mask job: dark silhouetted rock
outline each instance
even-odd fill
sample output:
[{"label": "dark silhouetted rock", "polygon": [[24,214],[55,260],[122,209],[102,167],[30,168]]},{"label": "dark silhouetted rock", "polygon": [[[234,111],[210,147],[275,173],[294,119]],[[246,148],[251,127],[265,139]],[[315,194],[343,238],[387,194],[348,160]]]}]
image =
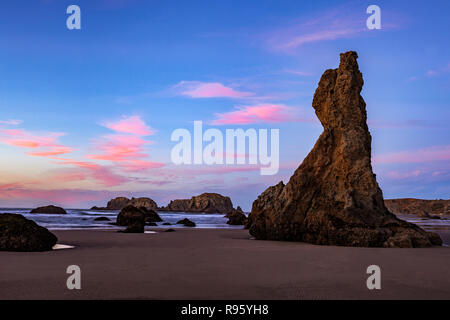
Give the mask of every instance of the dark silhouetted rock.
[{"label": "dark silhouetted rock", "polygon": [[89,210],[98,211],[104,211],[109,210],[105,207],[100,207],[94,206]]},{"label": "dark silhouetted rock", "polygon": [[234,209],[228,214],[226,216],[229,220],[228,219],[227,224],[232,225],[244,225],[246,222],[246,217],[242,211],[243,210],[237,210],[241,208],[239,206],[238,209]]},{"label": "dark silhouetted rock", "polygon": [[161,225],[173,225],[171,223],[167,222],[166,222]]},{"label": "dark silhouetted rock", "polygon": [[108,210],[121,210],[127,206],[131,205],[138,208],[143,207],[149,210],[156,210],[157,206],[156,202],[149,198],[144,197],[138,198],[133,198],[129,199],[125,197],[116,197],[108,202],[106,207],[99,207],[95,206],[90,209],[93,210],[101,211]]},{"label": "dark silhouetted rock", "polygon": [[150,226],[156,226],[158,225],[154,222],[148,222],[147,225]]},{"label": "dark silhouetted rock", "polygon": [[128,226],[136,223],[144,225],[145,223],[145,213],[140,209],[130,205],[122,209],[118,215],[116,220],[116,224],[120,226]]},{"label": "dark silhouetted rock", "polygon": [[227,213],[234,209],[230,198],[221,195],[216,193],[204,193],[200,195],[192,197],[191,199],[180,199],[171,201],[168,206],[160,209],[167,211],[180,212],[193,212],[216,213]]},{"label": "dark silhouetted rock", "polygon": [[171,228],[169,229],[167,229],[163,232],[175,232],[175,230]]},{"label": "dark silhouetted rock", "polygon": [[52,247],[57,243],[57,237],[45,228],[38,225],[33,221],[27,219],[21,215],[17,214],[0,214],[0,251],[19,251],[23,252],[42,251],[52,250]]},{"label": "dark silhouetted rock", "polygon": [[381,190],[378,185],[371,164],[371,137],[367,125],[366,105],[360,94],[363,84],[363,79],[357,64],[357,55],[354,51],[341,54],[340,68],[324,72],[314,96],[313,104],[316,114],[324,128],[314,147],[290,179],[286,185],[280,183],[267,189],[254,201],[248,224],[250,234],[257,239],[300,241],[323,245],[357,246],[368,247],[426,247],[443,244],[441,238],[435,233],[427,232],[415,225],[399,219],[386,209]]},{"label": "dark silhouetted rock", "polygon": [[63,208],[51,205],[47,206],[45,206],[36,208],[31,210],[30,213],[37,214],[67,214],[67,213]]},{"label": "dark silhouetted rock", "polygon": [[144,225],[140,223],[136,222],[136,223],[131,224],[124,230],[119,232],[126,233],[144,233]]},{"label": "dark silhouetted rock", "polygon": [[151,209],[147,209],[144,207],[142,207],[138,208],[144,212],[144,216],[145,222],[149,223],[150,222],[159,222],[163,221],[156,211],[155,211]]},{"label": "dark silhouetted rock", "polygon": [[196,225],[196,224],[187,218],[185,218],[183,219],[178,221],[177,224],[183,224],[184,226],[191,227],[195,227]]},{"label": "dark silhouetted rock", "polygon": [[95,221],[110,221],[110,219],[106,217],[98,217],[93,220]]}]

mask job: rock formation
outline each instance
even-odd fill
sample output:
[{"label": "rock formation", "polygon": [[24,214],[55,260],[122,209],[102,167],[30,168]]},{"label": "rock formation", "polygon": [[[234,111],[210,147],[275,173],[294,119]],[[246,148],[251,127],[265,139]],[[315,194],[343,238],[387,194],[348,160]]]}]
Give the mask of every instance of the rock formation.
[{"label": "rock formation", "polygon": [[90,209],[93,210],[121,210],[127,206],[130,205],[140,208],[140,207],[144,207],[149,210],[156,210],[157,206],[156,202],[149,198],[144,197],[138,198],[134,198],[129,199],[125,197],[117,197],[107,202],[107,207],[99,207],[95,206]]},{"label": "rock formation", "polygon": [[118,231],[120,232],[125,233],[144,233],[144,225],[139,223],[135,223],[128,225],[126,229],[122,231]]},{"label": "rock formation", "polygon": [[131,205],[128,205],[120,211],[117,217],[116,224],[120,226],[128,226],[132,224],[139,223],[145,226],[145,223],[156,222],[163,221],[156,212],[152,210],[147,210],[145,207],[137,208]]},{"label": "rock formation", "polygon": [[313,105],[316,114],[324,128],[314,147],[294,173],[287,184],[280,183],[267,189],[254,201],[248,224],[250,234],[259,239],[300,241],[323,245],[359,246],[368,247],[425,247],[443,244],[438,234],[425,231],[415,225],[398,219],[385,208],[381,189],[378,185],[371,164],[371,138],[366,121],[366,105],[360,94],[363,84],[363,79],[357,64],[357,55],[354,51],[341,54],[339,69],[325,71],[321,78],[313,99]]},{"label": "rock formation", "polygon": [[52,250],[52,247],[57,243],[57,237],[45,228],[38,225],[33,221],[27,219],[21,215],[17,214],[0,214],[0,251],[19,251],[24,252]]},{"label": "rock formation", "polygon": [[227,218],[228,218],[227,224],[232,225],[243,225],[245,224],[247,219],[241,208],[238,205],[237,209],[234,209],[226,215],[224,216]]},{"label": "rock formation", "polygon": [[450,200],[427,200],[408,198],[402,199],[390,199],[384,201],[386,206],[388,210],[395,214],[411,214],[416,215],[420,217],[431,218],[438,216],[445,215],[450,215]]},{"label": "rock formation", "polygon": [[51,205],[47,206],[41,207],[39,207],[31,210],[30,213],[37,214],[67,214],[67,213],[63,208]]},{"label": "rock formation", "polygon": [[139,209],[143,211],[144,215],[144,219],[146,223],[150,223],[161,222],[163,221],[161,217],[159,216],[157,212],[151,209],[148,209],[144,207],[140,207]]},{"label": "rock formation", "polygon": [[194,227],[196,226],[195,222],[193,222],[187,218],[185,218],[183,219],[178,221],[176,224],[183,224],[185,226],[190,227]]},{"label": "rock formation", "polygon": [[181,212],[193,212],[216,213],[227,213],[234,209],[230,198],[216,193],[204,193],[200,195],[192,197],[191,199],[179,199],[171,201],[167,207],[162,208],[160,209],[166,211]]}]

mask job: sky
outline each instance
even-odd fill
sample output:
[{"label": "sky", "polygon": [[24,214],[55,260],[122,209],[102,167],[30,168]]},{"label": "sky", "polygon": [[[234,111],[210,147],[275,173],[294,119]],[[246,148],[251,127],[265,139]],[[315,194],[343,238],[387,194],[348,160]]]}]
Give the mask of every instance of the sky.
[{"label": "sky", "polygon": [[[0,207],[33,207],[52,203],[71,209],[105,205],[107,200],[117,196],[151,197],[161,206],[173,199],[190,197],[205,192],[217,192],[231,197],[234,205],[250,211],[252,202],[268,187],[282,180],[286,182],[311,149],[322,130],[311,105],[313,95],[323,71],[339,66],[339,53],[351,50],[357,51],[359,65],[365,81],[362,95],[367,104],[368,122],[372,137],[372,156],[373,168],[385,198],[412,197],[426,199],[450,198],[450,84],[449,1],[293,1],[277,0],[222,1],[56,0],[19,0],[0,2]],[[280,129],[280,169],[276,175],[261,175],[259,165],[175,165],[171,159],[171,150],[176,144],[170,137],[176,129],[183,128],[193,132],[194,121],[202,121],[204,129],[215,128],[224,133],[228,129]],[[81,10],[81,30],[69,30],[66,25],[68,5],[77,4]],[[377,4],[381,10],[381,29],[369,30],[366,25],[368,5]]]}]

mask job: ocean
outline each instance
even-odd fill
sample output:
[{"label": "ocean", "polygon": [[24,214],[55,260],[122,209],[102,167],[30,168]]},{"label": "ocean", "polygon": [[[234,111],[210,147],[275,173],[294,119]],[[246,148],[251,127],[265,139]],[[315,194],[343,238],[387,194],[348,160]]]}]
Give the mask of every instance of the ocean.
[{"label": "ocean", "polygon": [[[21,214],[27,218],[34,221],[38,224],[52,230],[83,229],[121,229],[124,228],[110,224],[115,221],[120,210],[112,211],[98,211],[87,209],[66,209],[67,215],[43,214],[29,214],[31,208],[0,208],[0,213],[16,213]],[[158,222],[156,228],[176,228],[183,227],[183,225],[176,225],[177,221],[186,218],[196,223],[196,228],[211,228],[226,229],[233,228],[242,229],[242,226],[233,226],[226,224],[228,219],[224,217],[224,214],[214,214],[158,211],[158,213],[164,222]],[[429,231],[450,230],[450,219],[425,219],[412,215],[398,215],[399,218],[416,224]],[[95,221],[94,219],[100,217],[107,217],[111,221]],[[166,222],[173,224],[171,225],[161,225]]]},{"label": "ocean", "polygon": [[[86,229],[124,229],[121,227],[110,224],[115,221],[119,211],[98,211],[87,209],[66,209],[67,214],[63,215],[47,214],[30,214],[31,208],[0,208],[0,213],[14,213],[21,214],[27,218],[34,221],[39,225],[47,228],[51,230]],[[180,220],[186,218],[196,223],[196,228],[217,228],[224,229],[233,228],[242,229],[242,226],[232,226],[225,223],[229,220],[222,214],[190,213],[180,212],[165,212],[157,211],[164,222],[157,222],[158,226],[153,228],[178,228],[184,226],[174,224]],[[94,219],[100,217],[107,217],[111,221],[95,221]],[[166,222],[173,224],[171,225],[161,225]]]}]

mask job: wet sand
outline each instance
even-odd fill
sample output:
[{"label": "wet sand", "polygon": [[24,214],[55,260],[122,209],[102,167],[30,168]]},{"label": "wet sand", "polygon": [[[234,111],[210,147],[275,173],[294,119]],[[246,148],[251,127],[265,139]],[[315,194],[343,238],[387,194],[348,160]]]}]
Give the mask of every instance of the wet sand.
[{"label": "wet sand", "polygon": [[[170,233],[160,232],[153,234],[124,234],[111,231],[55,231],[60,244],[75,245],[75,249],[56,250],[51,252],[31,253],[0,252],[0,299],[450,299],[450,247],[438,247],[422,249],[393,249],[371,248],[329,247],[299,243],[250,240],[247,230],[189,229],[178,229]],[[74,264],[81,267],[82,290],[68,290],[66,286],[66,267]],[[366,286],[366,268],[373,264],[379,265],[381,269],[381,290],[368,290]],[[446,243],[450,243],[450,232],[440,233]]]}]

